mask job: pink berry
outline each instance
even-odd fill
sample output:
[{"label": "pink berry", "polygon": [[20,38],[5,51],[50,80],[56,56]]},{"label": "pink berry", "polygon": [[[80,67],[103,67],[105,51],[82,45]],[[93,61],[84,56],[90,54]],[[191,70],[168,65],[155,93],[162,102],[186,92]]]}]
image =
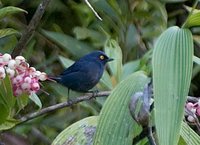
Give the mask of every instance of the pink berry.
[{"label": "pink berry", "polygon": [[39,77],[39,80],[44,81],[47,79],[47,74],[43,72],[42,72]]},{"label": "pink berry", "polygon": [[15,78],[17,83],[21,83],[23,79],[24,78],[20,75],[17,75],[19,76],[15,76],[17,77]]},{"label": "pink berry", "polygon": [[32,90],[34,91],[38,91],[40,88],[39,83],[33,83],[31,87]]},{"label": "pink berry", "polygon": [[6,72],[11,78],[14,77],[15,73],[16,72],[12,69],[8,68],[6,68]]},{"label": "pink berry", "polygon": [[25,62],[25,58],[22,56],[17,56],[15,59],[17,65],[19,65],[23,62]]},{"label": "pink berry", "polygon": [[10,69],[15,69],[16,67],[16,61],[12,59],[10,61],[9,59],[8,66]]},{"label": "pink berry", "polygon": [[3,58],[4,63],[5,62],[9,62],[7,61],[11,60],[11,55],[7,53],[5,53],[2,58]]},{"label": "pink berry", "polygon": [[194,108],[194,104],[190,102],[189,101],[186,105],[186,107],[189,111],[190,110]]},{"label": "pink berry", "polygon": [[190,115],[187,117],[187,120],[192,123],[196,122],[195,121],[194,117]]},{"label": "pink berry", "polygon": [[17,88],[18,89],[14,90],[14,96],[18,96],[22,95],[23,91],[21,89]]},{"label": "pink berry", "polygon": [[27,76],[27,77],[24,78],[24,82],[27,83],[29,83],[30,84],[32,80],[31,79],[31,78]]},{"label": "pink berry", "polygon": [[200,106],[199,106],[196,111],[196,113],[199,117],[200,115]]},{"label": "pink berry", "polygon": [[28,91],[29,91],[31,86],[30,85],[29,83],[24,83],[26,82],[22,83],[21,88],[23,89],[21,90]]}]

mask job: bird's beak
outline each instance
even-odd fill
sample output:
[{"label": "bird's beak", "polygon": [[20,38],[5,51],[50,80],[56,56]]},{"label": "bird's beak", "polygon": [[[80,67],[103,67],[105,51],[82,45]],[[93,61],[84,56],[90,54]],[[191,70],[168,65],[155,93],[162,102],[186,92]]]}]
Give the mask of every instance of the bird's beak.
[{"label": "bird's beak", "polygon": [[115,60],[113,58],[109,58],[108,57],[107,62]]}]

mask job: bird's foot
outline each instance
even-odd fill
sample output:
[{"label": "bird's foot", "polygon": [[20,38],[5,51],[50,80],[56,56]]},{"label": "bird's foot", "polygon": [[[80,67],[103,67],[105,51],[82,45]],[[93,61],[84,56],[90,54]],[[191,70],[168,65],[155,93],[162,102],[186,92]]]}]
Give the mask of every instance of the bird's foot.
[{"label": "bird's foot", "polygon": [[96,99],[96,97],[99,92],[99,90],[94,90],[92,91],[88,91],[88,93],[92,93],[91,99],[92,98]]}]

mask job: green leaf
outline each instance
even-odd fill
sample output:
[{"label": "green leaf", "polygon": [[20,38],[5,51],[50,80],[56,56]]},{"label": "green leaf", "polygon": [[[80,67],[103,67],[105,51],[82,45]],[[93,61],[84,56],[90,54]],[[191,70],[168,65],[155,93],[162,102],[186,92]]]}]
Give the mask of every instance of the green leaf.
[{"label": "green leaf", "polygon": [[96,131],[96,127],[98,119],[98,116],[92,116],[83,119],[77,122],[76,122],[68,127],[59,134],[54,140],[52,144],[53,145],[65,145],[63,144],[70,145],[92,145],[92,143],[95,131]]},{"label": "green leaf", "polygon": [[181,130],[180,134],[186,143],[188,145],[199,145],[200,143],[200,136],[192,129],[190,127],[187,123],[183,122],[182,123]]},{"label": "green leaf", "polygon": [[193,60],[192,62],[193,52],[193,41],[191,32],[187,29],[181,29],[175,26],[169,28],[164,32],[161,35],[157,41],[154,48],[153,53],[152,66],[153,64],[153,80],[154,92],[155,114],[155,123],[157,131],[158,140],[160,145],[173,145],[177,144],[179,139],[182,119],[184,114],[184,107],[188,93],[190,85],[192,74]]},{"label": "green leaf", "polygon": [[9,109],[5,104],[1,103],[0,104],[0,125],[5,122],[9,114],[10,110]]},{"label": "green leaf", "polygon": [[23,10],[23,9],[11,6],[6,7],[2,8],[0,10],[0,19],[1,19],[8,15],[14,14],[19,12],[23,12],[27,13],[27,11]]},{"label": "green leaf", "polygon": [[132,61],[125,64],[124,63],[123,70],[122,79],[126,78],[126,77],[139,69],[140,64],[140,60],[135,60],[137,61]]},{"label": "green leaf", "polygon": [[3,29],[0,29],[0,38],[14,34],[18,34],[20,33],[16,30],[11,28],[7,28]]},{"label": "green leaf", "polygon": [[106,44],[105,42],[105,46],[104,48],[105,52],[109,57],[114,59],[113,61],[108,63],[110,69],[116,80],[116,82],[120,82],[122,74],[122,53],[121,49],[119,45],[115,40],[111,39],[112,40],[107,40]]},{"label": "green leaf", "polygon": [[35,93],[31,93],[31,95],[29,95],[29,97],[39,108],[40,110],[42,108],[42,104],[40,99],[39,98]]},{"label": "green leaf", "polygon": [[[200,10],[196,9],[195,8],[191,15],[190,14],[184,25],[185,28],[194,27],[195,26],[199,26],[200,24]],[[189,12],[193,11],[192,10],[192,8],[188,7],[186,7]]]},{"label": "green leaf", "polygon": [[59,56],[59,59],[64,68],[67,68],[74,63],[74,61],[70,59],[66,58],[62,56]]},{"label": "green leaf", "polygon": [[18,112],[22,109],[28,104],[28,100],[29,96],[26,94],[22,94],[22,95],[17,97],[16,100],[17,104],[16,102],[17,106],[17,112]]},{"label": "green leaf", "polygon": [[0,131],[5,130],[7,130],[13,128],[17,123],[18,125],[19,121],[14,119],[8,119],[2,124],[0,124]]},{"label": "green leaf", "polygon": [[106,37],[97,31],[90,29],[82,27],[75,27],[73,31],[75,33],[76,37],[78,40],[81,40],[85,39],[90,38],[97,41],[102,43],[103,45],[106,40]]},{"label": "green leaf", "polygon": [[15,100],[15,97],[13,95],[12,85],[9,77],[8,76],[7,74],[5,78],[5,79],[1,81],[0,88],[1,91],[0,92],[1,96],[0,94],[1,98],[0,96],[1,99],[0,102],[4,102],[4,103],[7,107],[12,108],[14,106],[16,98]]},{"label": "green leaf", "polygon": [[43,30],[42,32],[45,36],[53,41],[61,47],[68,52],[69,52],[75,56],[79,57],[83,56],[83,55],[88,53],[93,50],[92,47],[85,43],[75,39],[75,38],[72,37],[64,34],[55,32],[47,31]]},{"label": "green leaf", "polygon": [[195,56],[193,56],[193,62],[194,62],[199,65],[200,65],[200,58],[199,58]]},{"label": "green leaf", "polygon": [[144,74],[145,73],[140,71],[133,74],[128,77],[117,85],[107,99],[100,113],[100,117],[98,123],[94,141],[93,145],[132,145],[132,140],[134,136],[138,135],[141,130],[141,129],[137,124],[132,118],[130,114],[128,106],[132,95],[139,91],[143,91],[144,87],[145,84],[149,82],[149,81],[148,77]]}]

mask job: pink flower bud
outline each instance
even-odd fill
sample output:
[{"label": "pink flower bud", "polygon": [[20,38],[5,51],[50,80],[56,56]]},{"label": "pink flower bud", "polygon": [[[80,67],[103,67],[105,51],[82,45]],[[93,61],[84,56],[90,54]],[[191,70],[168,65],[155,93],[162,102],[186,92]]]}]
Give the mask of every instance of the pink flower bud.
[{"label": "pink flower bud", "polygon": [[7,61],[11,60],[11,55],[7,53],[5,53],[2,58],[3,58],[4,63],[5,62],[9,62]]},{"label": "pink flower bud", "polygon": [[29,85],[31,84],[27,83],[24,82],[21,86],[22,90],[27,91],[29,91],[31,86]]},{"label": "pink flower bud", "polygon": [[15,76],[17,77],[15,78],[17,83],[21,83],[23,79],[24,78],[20,75],[17,75],[19,76]]},{"label": "pink flower bud", "polygon": [[34,91],[38,91],[40,88],[39,83],[33,83],[31,87],[32,90]]},{"label": "pink flower bud", "polygon": [[12,69],[8,68],[6,68],[6,72],[11,78],[14,77],[15,73],[16,72]]},{"label": "pink flower bud", "polygon": [[34,77],[39,77],[41,74],[41,72],[39,71],[35,71],[33,74]]},{"label": "pink flower bud", "polygon": [[29,83],[30,84],[32,80],[31,79],[30,77],[25,77],[24,80],[25,83]]},{"label": "pink flower bud", "polygon": [[196,122],[195,121],[194,117],[189,115],[187,118],[188,121],[192,123]]},{"label": "pink flower bud", "polygon": [[16,67],[16,61],[12,59],[10,61],[9,59],[8,66],[10,69],[15,69]]},{"label": "pink flower bud", "polygon": [[5,69],[2,67],[0,67],[0,74],[5,73]]},{"label": "pink flower bud", "polygon": [[42,72],[39,77],[39,80],[44,81],[47,79],[47,74],[43,72]]},{"label": "pink flower bud", "polygon": [[25,58],[22,56],[17,56],[15,59],[17,65],[19,65],[23,62],[25,62]]},{"label": "pink flower bud", "polygon": [[18,89],[14,90],[14,96],[17,96],[15,97],[22,95],[23,91],[21,89],[17,88]]},{"label": "pink flower bud", "polygon": [[192,110],[190,109],[194,108],[194,104],[190,102],[189,101],[186,105],[186,107],[188,110]]},{"label": "pink flower bud", "polygon": [[0,67],[0,80],[3,80],[5,78],[6,74],[5,73],[5,69],[2,67]]},{"label": "pink flower bud", "polygon": [[196,111],[196,113],[199,117],[200,115],[200,107],[199,105]]},{"label": "pink flower bud", "polygon": [[6,76],[6,74],[5,73],[1,73],[0,76],[0,80],[3,80]]},{"label": "pink flower bud", "polygon": [[192,108],[190,111],[195,114],[196,112],[196,108]]}]

